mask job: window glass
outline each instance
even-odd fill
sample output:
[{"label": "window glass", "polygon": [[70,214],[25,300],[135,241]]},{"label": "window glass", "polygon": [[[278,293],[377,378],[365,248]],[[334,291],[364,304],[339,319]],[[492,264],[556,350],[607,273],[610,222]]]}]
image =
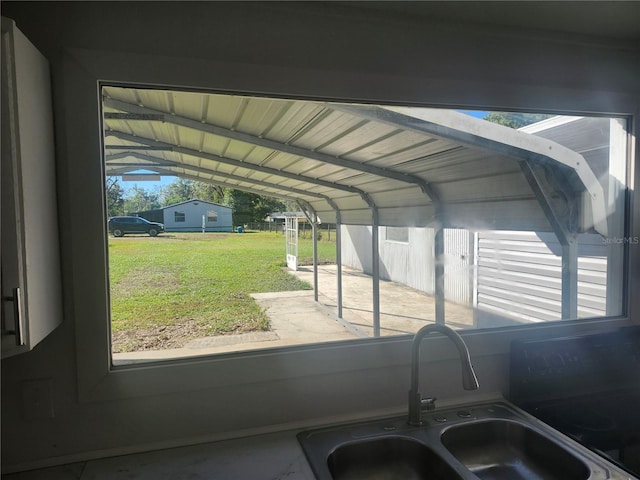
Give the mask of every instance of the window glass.
[{"label": "window glass", "polygon": [[409,239],[409,229],[402,227],[386,227],[385,231],[386,233],[386,240],[391,241],[404,243],[408,243]]},{"label": "window glass", "polygon": [[[162,218],[148,217],[165,224],[161,242],[144,234],[109,242],[112,336],[115,361],[164,358],[162,353],[180,349],[181,354],[200,354],[410,334],[429,322],[442,322],[458,329],[489,329],[623,315],[628,249],[640,242],[628,234],[628,146],[627,119],[616,118],[382,106],[172,91],[173,111],[165,111],[167,91],[104,86],[106,174],[121,181],[138,170],[162,172],[162,182],[129,192],[154,201],[134,211],[162,215],[162,208],[184,202],[184,209]],[[293,236],[267,219],[271,216],[303,218]],[[313,258],[317,258],[318,300],[333,314],[315,318]],[[193,198],[227,207],[232,219],[207,209]],[[143,154],[122,158],[121,149],[130,146],[152,147]],[[289,302],[291,315],[270,315],[272,306]],[[301,335],[289,336],[286,322],[294,322]],[[115,205],[128,205],[127,198],[107,199]],[[381,293],[377,299],[372,292],[376,283]]]}]

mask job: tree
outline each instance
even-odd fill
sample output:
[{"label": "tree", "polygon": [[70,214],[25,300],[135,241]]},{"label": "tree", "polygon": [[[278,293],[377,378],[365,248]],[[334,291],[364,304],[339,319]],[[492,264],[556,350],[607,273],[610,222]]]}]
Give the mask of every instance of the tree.
[{"label": "tree", "polygon": [[270,213],[274,212],[287,210],[285,204],[281,201],[273,197],[261,196],[258,195],[256,201],[253,206],[253,210],[254,220],[251,221],[262,222]]},{"label": "tree", "polygon": [[263,196],[234,189],[227,189],[225,193],[225,203],[233,209],[233,221],[234,225],[243,225],[252,222],[262,222],[268,214],[274,211],[280,211],[285,209],[285,205],[278,199],[271,197]]},{"label": "tree", "polygon": [[193,181],[179,178],[163,188],[161,191],[162,201],[163,205],[169,205],[185,201],[196,198],[194,183]]},{"label": "tree", "polygon": [[508,112],[490,112],[482,119],[512,128],[517,129],[527,125],[541,121],[551,117],[553,115],[541,114],[520,113]]},{"label": "tree", "polygon": [[124,199],[125,191],[119,183],[117,177],[107,177],[106,182],[107,211],[108,218],[109,217],[115,216],[123,214]]},{"label": "tree", "polygon": [[233,225],[243,225],[252,221],[251,208],[252,198],[250,193],[239,190],[230,189],[226,192],[225,199],[225,203],[232,208]]},{"label": "tree", "polygon": [[151,210],[160,208],[159,194],[154,192],[149,192],[146,190],[137,186],[133,186],[129,191],[124,200],[124,211],[127,213],[132,213]]},{"label": "tree", "polygon": [[211,201],[215,203],[222,203],[224,200],[225,189],[224,188],[214,184],[206,182],[194,182],[195,194],[196,198],[204,200]]},{"label": "tree", "polygon": [[186,179],[178,179],[165,187],[161,191],[162,202],[164,206],[190,200],[196,198],[217,203],[221,203],[224,199],[224,189],[216,185],[206,182],[195,181]]},{"label": "tree", "polygon": [[[301,210],[300,206],[297,201],[289,199],[285,199],[287,200],[283,200],[284,208],[283,212],[284,211],[291,212],[295,212]],[[273,210],[276,211],[278,210]]]}]

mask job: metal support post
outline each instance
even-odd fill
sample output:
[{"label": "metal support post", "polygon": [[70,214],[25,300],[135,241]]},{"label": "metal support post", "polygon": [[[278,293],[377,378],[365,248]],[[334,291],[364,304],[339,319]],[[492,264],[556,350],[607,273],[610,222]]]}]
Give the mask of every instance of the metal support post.
[{"label": "metal support post", "polygon": [[609,137],[609,178],[607,205],[608,239],[614,240],[607,242],[607,267],[606,316],[615,316],[623,313],[624,297],[624,280],[625,262],[625,245],[622,240],[625,236],[625,227],[623,213],[625,209],[625,189],[627,184],[626,173],[628,139],[626,119],[612,118],[610,122]]},{"label": "metal support post", "polygon": [[380,337],[380,306],[379,261],[379,219],[377,207],[372,207],[372,214],[373,218],[372,227],[372,274],[373,310],[373,333],[374,337]]},{"label": "metal support post", "polygon": [[341,320],[343,317],[343,302],[342,271],[342,252],[341,237],[342,239],[341,230],[341,216],[339,211],[336,211],[336,265],[337,269],[336,273],[337,277],[337,315]]},{"label": "metal support post", "polygon": [[317,229],[317,216],[313,212],[312,232],[313,238],[313,264],[314,286],[314,299],[317,303],[319,298],[318,289],[318,260]]},{"label": "metal support post", "polygon": [[578,287],[578,256],[577,252],[578,248],[577,241],[574,235],[568,238],[566,243],[563,242],[561,246],[562,250],[562,270],[561,274],[562,296],[562,310],[561,317],[563,320],[568,319],[577,319],[578,315],[577,303],[578,295],[577,291]]},{"label": "metal support post", "polygon": [[558,217],[553,207],[553,202],[550,195],[545,188],[541,177],[532,164],[526,161],[520,161],[521,169],[549,222],[561,246],[562,255],[561,278],[562,298],[561,319],[577,319],[577,303],[578,275],[577,236],[567,228],[567,221]]},{"label": "metal support post", "polygon": [[435,320],[436,324],[445,324],[445,292],[444,288],[445,284],[444,277],[444,230],[441,223],[440,223],[435,227],[434,242],[434,252],[435,266],[434,270],[435,274],[434,283],[435,307]]}]

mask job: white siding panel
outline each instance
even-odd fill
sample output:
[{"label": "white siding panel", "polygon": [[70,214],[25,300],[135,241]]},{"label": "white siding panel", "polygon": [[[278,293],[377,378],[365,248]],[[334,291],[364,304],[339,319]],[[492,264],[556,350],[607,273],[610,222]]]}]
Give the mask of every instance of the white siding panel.
[{"label": "white siding panel", "polygon": [[389,208],[379,209],[379,220],[381,225],[389,226],[406,227],[407,225],[420,226],[426,226],[433,222],[435,213],[433,206],[430,205],[421,207]]},{"label": "white siding panel", "polygon": [[[523,285],[526,288],[541,288],[560,289],[561,285],[561,278],[552,278],[547,275],[529,273],[521,271],[507,271],[499,269],[494,269],[490,271],[486,266],[483,277],[483,282],[490,285],[494,282],[502,283],[510,285],[517,284]],[[481,259],[484,266],[490,261],[487,259]]]},{"label": "white siding panel", "polygon": [[[549,315],[541,309],[533,309],[527,310],[519,309],[512,309],[508,303],[499,298],[493,299],[488,299],[479,296],[478,301],[483,303],[483,312],[484,318],[482,323],[478,322],[480,328],[489,326],[512,325],[516,323],[532,323],[544,321],[551,321],[556,319],[555,315]],[[509,311],[509,316],[505,317],[505,311]]]},{"label": "white siding panel", "polygon": [[[478,265],[478,326],[493,326],[495,322],[522,321],[538,321],[559,320],[561,316],[561,248],[553,234],[529,232],[481,232],[479,236]],[[606,247],[598,235],[579,235],[578,240],[578,314],[579,318],[606,315]]]},{"label": "white siding panel", "polygon": [[529,294],[525,291],[512,288],[495,288],[487,286],[484,284],[478,284],[478,294],[479,298],[484,296],[486,297],[499,298],[501,302],[508,304],[512,310],[525,309],[533,308],[555,313],[560,312],[561,304],[561,295],[540,295],[539,290],[529,290]]},{"label": "white siding panel", "polygon": [[478,291],[485,293],[489,291],[503,291],[516,294],[521,294],[525,295],[535,291],[537,296],[541,298],[545,298],[550,300],[561,301],[560,281],[548,282],[545,286],[544,284],[536,285],[533,289],[531,283],[514,282],[503,278],[484,276],[482,283],[478,285]]},{"label": "white siding panel", "polygon": [[578,284],[578,288],[579,292],[585,295],[590,295],[600,297],[604,300],[606,299],[606,282],[599,285],[594,283],[590,283],[582,282],[579,280]]},{"label": "white siding panel", "polygon": [[[506,261],[498,258],[501,252],[495,249],[489,250],[480,249],[478,258],[479,276],[485,273],[489,275],[494,272],[499,275],[510,275],[516,273],[524,273],[534,275],[541,275],[553,279],[555,273],[559,272],[560,262],[556,265],[551,265],[537,264],[529,262]],[[484,267],[489,267],[491,270],[484,271]]]},{"label": "white siding panel", "polygon": [[595,311],[600,311],[599,315],[603,315],[602,311],[606,310],[606,297],[598,296],[594,295],[578,294],[578,304],[582,307],[591,309]]},{"label": "white siding panel", "polygon": [[578,314],[579,318],[587,318],[598,317],[602,316],[602,313],[600,309],[590,309],[583,307],[578,306]]}]

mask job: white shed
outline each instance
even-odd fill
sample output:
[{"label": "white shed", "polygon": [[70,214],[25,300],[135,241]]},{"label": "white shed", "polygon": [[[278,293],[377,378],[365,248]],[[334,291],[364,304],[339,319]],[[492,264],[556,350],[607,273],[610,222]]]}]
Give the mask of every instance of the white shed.
[{"label": "white shed", "polygon": [[211,202],[198,199],[192,199],[163,207],[161,210],[163,214],[163,221],[166,231],[173,232],[183,231],[184,232],[197,231],[218,232],[230,232],[233,230],[232,213],[232,209],[227,206]]}]

